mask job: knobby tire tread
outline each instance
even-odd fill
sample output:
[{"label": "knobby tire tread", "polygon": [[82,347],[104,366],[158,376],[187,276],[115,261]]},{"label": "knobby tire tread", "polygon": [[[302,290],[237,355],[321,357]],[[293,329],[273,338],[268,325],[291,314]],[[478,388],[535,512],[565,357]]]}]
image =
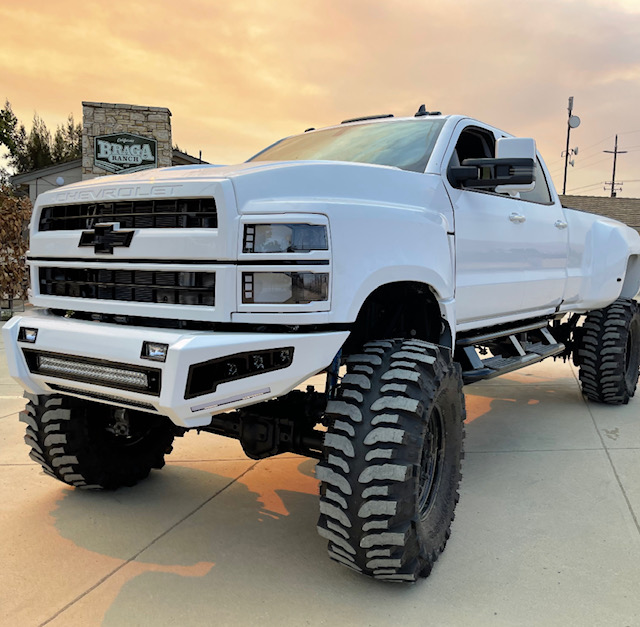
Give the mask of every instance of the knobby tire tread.
[{"label": "knobby tire tread", "polygon": [[637,385],[640,361],[640,310],[637,302],[629,299],[619,299],[606,308],[589,312],[584,323],[578,354],[578,359],[580,366],[579,377],[584,395],[591,401],[615,405],[627,404],[634,395]]},{"label": "knobby tire tread", "polygon": [[[328,402],[327,415],[330,425],[325,436],[325,455],[315,471],[321,483],[319,534],[328,540],[328,551],[332,559],[363,574],[391,582],[413,582],[428,575],[447,541],[458,497],[465,413],[460,366],[453,362],[450,351],[420,340],[369,341],[360,354],[349,357],[346,376],[342,380],[336,398]],[[444,418],[444,447],[443,464],[431,506],[424,517],[419,513],[420,470],[429,417],[435,406]]]},{"label": "knobby tire tread", "polygon": [[149,429],[132,445],[124,445],[116,438],[110,436],[103,428],[102,412],[109,411],[108,407],[62,395],[37,395],[25,394],[29,401],[19,419],[26,424],[25,442],[31,447],[30,457],[42,466],[44,473],[74,487],[82,489],[114,489],[124,486],[131,486],[147,476],[152,468],[159,469],[164,466],[164,455],[172,451],[173,430],[165,417],[149,416]]}]

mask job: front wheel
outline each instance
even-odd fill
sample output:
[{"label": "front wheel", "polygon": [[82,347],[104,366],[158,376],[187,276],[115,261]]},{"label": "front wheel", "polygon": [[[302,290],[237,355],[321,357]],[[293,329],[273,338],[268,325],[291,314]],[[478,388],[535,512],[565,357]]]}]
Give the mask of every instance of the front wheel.
[{"label": "front wheel", "polygon": [[19,419],[27,425],[25,441],[31,448],[30,457],[41,465],[45,473],[69,485],[83,489],[113,489],[123,486],[131,486],[147,476],[152,468],[162,468],[164,464],[164,454],[171,452],[174,433],[173,425],[168,418],[138,411],[126,410],[62,395],[27,395],[30,400]]},{"label": "front wheel", "polygon": [[325,437],[325,457],[317,466],[317,475],[321,482],[319,533],[329,541],[329,554],[331,558],[359,572],[388,581],[413,582],[428,575],[447,541],[458,498],[465,412],[460,369],[446,349],[418,340],[369,341],[362,353],[349,358],[347,375],[342,379],[336,399],[328,402],[329,427]]},{"label": "front wheel", "polygon": [[606,308],[589,312],[584,323],[580,341],[577,351],[577,362],[580,366],[579,377],[584,395],[592,401],[616,405],[628,403],[635,393],[640,371],[640,309],[637,302],[627,299],[619,299]]}]

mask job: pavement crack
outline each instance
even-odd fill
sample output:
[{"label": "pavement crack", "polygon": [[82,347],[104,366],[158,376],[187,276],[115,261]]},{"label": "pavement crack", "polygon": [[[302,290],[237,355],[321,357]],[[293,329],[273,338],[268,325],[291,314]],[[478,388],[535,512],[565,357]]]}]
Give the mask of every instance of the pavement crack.
[{"label": "pavement crack", "polygon": [[640,523],[624,487],[614,463],[609,450],[605,442],[602,434],[597,424],[588,402],[583,398],[587,411],[588,411],[592,421],[610,465],[613,473],[618,484],[638,533],[640,535]]},{"label": "pavement crack", "polygon": [[261,462],[258,460],[244,471],[221,488],[195,508],[172,525],[133,555],[98,581],[59,610],[48,619],[38,625],[41,627],[48,624],[100,586],[106,581],[129,564],[134,561],[144,552],[197,512],[255,468]]}]

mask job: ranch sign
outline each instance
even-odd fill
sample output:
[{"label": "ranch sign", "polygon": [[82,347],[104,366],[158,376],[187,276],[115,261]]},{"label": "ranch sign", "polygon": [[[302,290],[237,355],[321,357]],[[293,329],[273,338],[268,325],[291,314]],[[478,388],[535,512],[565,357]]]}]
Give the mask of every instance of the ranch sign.
[{"label": "ranch sign", "polygon": [[140,136],[128,133],[119,133],[94,137],[94,164],[98,167],[113,173],[130,172],[144,169],[157,167],[157,143],[155,139]]}]

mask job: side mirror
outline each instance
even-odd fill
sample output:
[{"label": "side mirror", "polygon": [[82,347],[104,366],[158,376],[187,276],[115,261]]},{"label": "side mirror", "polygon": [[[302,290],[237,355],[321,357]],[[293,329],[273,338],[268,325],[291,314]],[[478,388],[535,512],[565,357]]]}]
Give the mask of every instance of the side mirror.
[{"label": "side mirror", "polygon": [[506,185],[501,185],[495,188],[497,193],[506,193],[515,194],[519,192],[528,192],[533,190],[535,186],[536,148],[535,140],[531,138],[499,138],[496,143],[496,158],[501,159],[516,158],[532,160],[531,180],[513,181]]},{"label": "side mirror", "polygon": [[483,189],[493,189],[499,193],[514,193],[534,190],[535,184],[536,147],[534,139],[522,138],[503,138],[496,141],[496,158],[466,159],[462,162],[462,166],[450,168],[449,175],[454,184],[463,184],[466,188]]}]

